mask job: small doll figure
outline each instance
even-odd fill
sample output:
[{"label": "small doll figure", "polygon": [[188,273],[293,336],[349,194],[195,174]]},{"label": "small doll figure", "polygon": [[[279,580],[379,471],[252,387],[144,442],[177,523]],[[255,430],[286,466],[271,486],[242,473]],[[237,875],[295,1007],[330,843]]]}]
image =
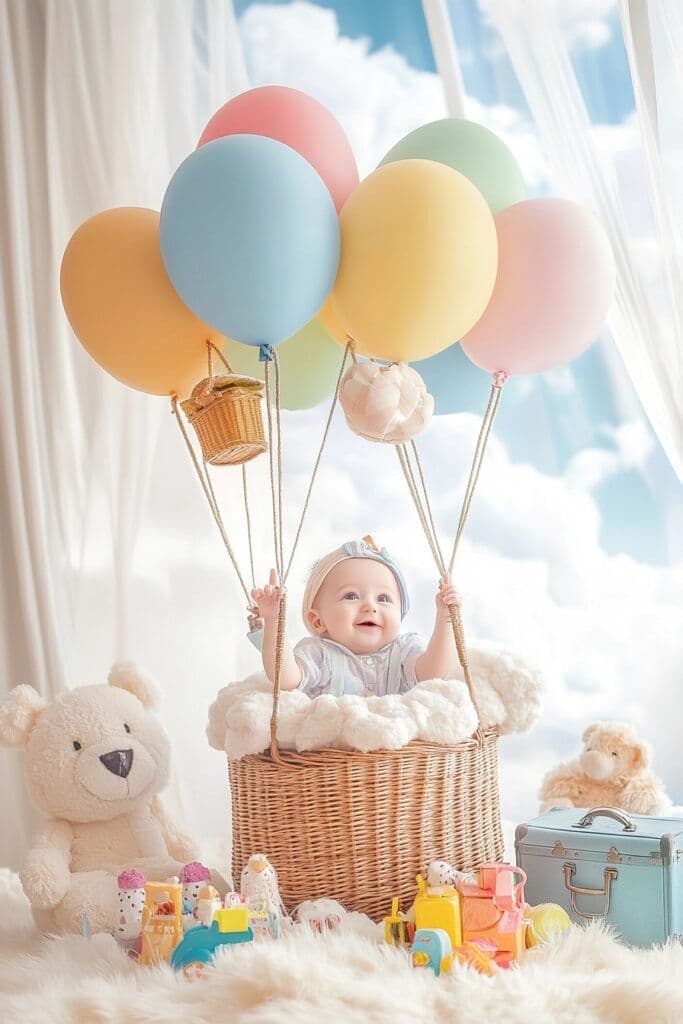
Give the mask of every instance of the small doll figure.
[{"label": "small doll figure", "polygon": [[[367,696],[405,693],[421,681],[438,678],[462,678],[457,660],[451,621],[451,609],[460,603],[459,595],[449,580],[443,580],[436,596],[436,619],[431,637],[426,645],[415,633],[400,634],[400,625],[409,608],[407,589],[402,574],[385,549],[378,549],[370,536],[360,541],[348,542],[316,563],[308,579],[302,609],[304,623],[311,636],[299,642],[292,651],[285,643],[281,661],[280,684],[282,690],[300,689],[312,698],[327,693],[337,696],[348,694]],[[251,592],[264,623],[262,657],[264,669],[270,681],[274,683],[277,622],[281,593],[273,570],[268,586]]]},{"label": "small doll figure", "polygon": [[187,864],[182,868],[179,879],[183,886],[182,892],[183,902],[183,913],[194,914],[200,890],[211,882],[209,869],[199,862],[195,861]]},{"label": "small doll figure", "polygon": [[213,921],[214,915],[217,910],[221,909],[221,899],[216,889],[210,885],[204,885],[199,892],[195,912],[198,923],[206,927],[210,927]]},{"label": "small doll figure", "polygon": [[244,901],[252,910],[280,915],[283,911],[283,906],[279,891],[276,871],[264,855],[258,853],[252,855],[242,870],[240,882],[240,893]]},{"label": "small doll figure", "polygon": [[143,874],[135,869],[127,869],[118,876],[118,886],[119,914],[114,936],[119,944],[127,951],[132,954],[139,954],[142,926],[142,916],[145,899],[145,887],[147,880]]}]

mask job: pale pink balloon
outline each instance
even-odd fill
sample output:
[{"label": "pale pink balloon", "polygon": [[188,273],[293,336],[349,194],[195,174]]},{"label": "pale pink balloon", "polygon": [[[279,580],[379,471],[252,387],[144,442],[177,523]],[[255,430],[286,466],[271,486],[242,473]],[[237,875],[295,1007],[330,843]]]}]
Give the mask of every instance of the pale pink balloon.
[{"label": "pale pink balloon", "polygon": [[522,200],[495,215],[499,252],[498,274],[492,297],[481,318],[461,341],[465,353],[477,366],[490,372],[505,371],[510,374],[538,373],[557,367],[579,356],[595,339],[603,326],[614,290],[615,270],[611,247],[601,226],[591,214],[574,202],[557,198]]},{"label": "pale pink balloon", "polygon": [[358,169],[350,145],[340,124],[324,106],[308,95],[292,88],[280,86],[264,86],[255,88],[236,96],[222,106],[207,123],[198,143],[198,147],[218,138],[235,134],[252,134],[265,136],[284,143],[299,152],[316,170],[327,186],[338,212],[358,182]]}]

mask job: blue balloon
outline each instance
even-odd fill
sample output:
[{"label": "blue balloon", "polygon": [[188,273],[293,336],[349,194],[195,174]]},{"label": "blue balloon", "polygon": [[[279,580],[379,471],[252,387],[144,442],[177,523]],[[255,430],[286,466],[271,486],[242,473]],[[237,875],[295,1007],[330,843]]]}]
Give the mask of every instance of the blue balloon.
[{"label": "blue balloon", "polygon": [[[459,343],[455,343],[428,359],[412,362],[411,366],[420,374],[429,392],[435,399],[435,415],[467,412],[482,414],[485,408],[493,376],[482,370],[470,361]],[[506,408],[515,404],[523,395],[527,385],[524,379],[510,378],[505,387],[504,404]]]},{"label": "blue balloon", "polygon": [[164,197],[160,219],[160,243],[164,264],[177,293],[196,315],[216,329],[238,341],[253,345],[274,345],[292,336],[319,311],[331,289],[339,267],[340,241],[338,217],[328,189],[314,168],[292,148],[269,138],[252,135],[232,135],[203,145],[184,160],[173,176]]}]

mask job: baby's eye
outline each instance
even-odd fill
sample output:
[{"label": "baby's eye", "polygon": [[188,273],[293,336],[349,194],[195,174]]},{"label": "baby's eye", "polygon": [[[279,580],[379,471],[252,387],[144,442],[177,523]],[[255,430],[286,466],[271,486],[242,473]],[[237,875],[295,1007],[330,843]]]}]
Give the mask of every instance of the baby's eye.
[{"label": "baby's eye", "polygon": [[349,592],[344,595],[343,600],[358,600],[358,596],[356,592]]},{"label": "baby's eye", "polygon": [[386,603],[391,603],[392,600],[390,595],[386,594],[382,594],[378,595],[378,601]]}]

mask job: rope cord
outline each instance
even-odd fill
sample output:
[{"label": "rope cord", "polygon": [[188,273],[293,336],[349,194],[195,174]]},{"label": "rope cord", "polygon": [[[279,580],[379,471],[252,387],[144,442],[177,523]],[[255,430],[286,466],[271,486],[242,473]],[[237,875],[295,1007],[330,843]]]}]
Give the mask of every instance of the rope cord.
[{"label": "rope cord", "polygon": [[462,505],[448,568],[449,576],[452,571],[458,547],[469,513],[474,492],[478,481],[485,452],[499,404],[504,382],[500,383],[494,378],[479,434]]},{"label": "rope cord", "polygon": [[[421,492],[405,444],[396,446],[399,460],[402,469],[423,530],[441,578],[441,584],[450,579],[459,543],[470,511],[473,495],[478,481],[485,452],[507,375],[501,372],[494,375],[491,391],[483,418],[466,487],[450,560],[446,567],[440,545],[422,464],[415,441],[411,441],[411,447],[421,487]],[[480,713],[471,676],[460,609],[458,605],[449,607],[449,615],[458,656],[473,705],[480,720]],[[478,744],[483,745],[483,731],[478,724],[475,734]]]},{"label": "rope cord", "polygon": [[285,639],[286,605],[286,589],[282,588],[278,611],[275,656],[275,666],[273,686],[273,705],[270,726],[270,750],[273,760],[282,765],[283,761],[279,754],[277,735],[277,723],[280,689],[280,681],[282,661]]},{"label": "rope cord", "polygon": [[278,519],[278,512],[279,508],[276,493],[276,474],[273,420],[272,393],[270,367],[270,361],[266,360],[264,368],[265,372],[267,419],[268,427],[268,441],[269,469],[271,493],[274,551],[278,582],[282,580],[282,566],[280,560],[280,527]]},{"label": "rope cord", "polygon": [[254,589],[256,588],[255,575],[255,569],[252,530],[248,490],[246,463],[242,463],[241,469],[242,473],[243,498],[245,510],[249,555],[252,585]]},{"label": "rope cord", "polygon": [[298,545],[307,513],[312,492],[328,437],[335,409],[338,401],[340,385],[345,371],[349,351],[354,357],[353,344],[350,339],[346,346],[336,384],[335,390],[329,411],[321,442],[313,469],[302,511],[286,569],[284,575],[283,584],[287,580]]},{"label": "rope cord", "polygon": [[206,498],[217,525],[226,550],[237,575],[240,584],[247,600],[248,607],[252,605],[252,598],[244,580],[232,548],[217,504],[210,477],[207,470],[206,463],[202,463],[205,471],[203,472],[178,410],[178,396],[174,394],[171,399],[172,403],[172,409]]}]

